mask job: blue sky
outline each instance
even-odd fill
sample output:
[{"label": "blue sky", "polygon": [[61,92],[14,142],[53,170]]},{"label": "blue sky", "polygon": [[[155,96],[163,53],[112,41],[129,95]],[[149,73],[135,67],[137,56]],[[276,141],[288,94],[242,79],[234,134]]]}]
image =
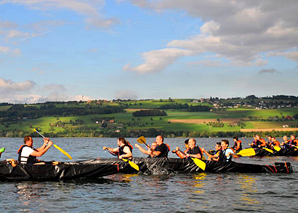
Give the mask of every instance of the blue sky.
[{"label": "blue sky", "polygon": [[298,1],[260,0],[251,1],[241,0],[236,1],[232,0],[221,1],[213,0],[83,0],[0,0],[0,102],[27,103],[50,101],[57,101],[122,98],[126,99],[169,98],[234,97],[244,97],[248,95],[267,96],[282,94],[289,95],[298,95],[297,79],[298,75],[298,17],[297,13]]}]

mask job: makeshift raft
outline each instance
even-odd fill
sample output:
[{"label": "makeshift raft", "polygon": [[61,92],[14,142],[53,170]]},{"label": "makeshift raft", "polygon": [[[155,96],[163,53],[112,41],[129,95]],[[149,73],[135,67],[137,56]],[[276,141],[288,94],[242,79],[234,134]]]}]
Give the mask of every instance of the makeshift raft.
[{"label": "makeshift raft", "polygon": [[51,161],[43,165],[24,165],[18,164],[13,167],[12,165],[4,162],[0,162],[0,180],[34,180],[43,181],[47,180],[52,181],[56,181],[85,178],[87,179],[92,178],[96,178],[113,174],[120,173],[132,174],[135,173],[158,174],[204,172],[221,173],[233,172],[240,173],[291,173],[293,172],[291,164],[288,162],[279,162],[272,165],[262,165],[248,164],[233,162],[227,162],[205,161],[206,165],[205,172],[201,169],[191,160],[185,159],[171,158],[167,159],[163,158],[135,158],[131,161],[139,166],[139,171],[137,171],[131,167],[129,163],[122,160],[114,159],[97,159],[85,161],[71,162],[59,163],[53,166]]},{"label": "makeshift raft", "polygon": [[279,149],[279,151],[273,149],[263,148],[248,148],[240,151],[239,153],[245,153],[245,157],[246,156],[254,157],[253,156],[259,157],[263,157],[267,156],[271,157],[278,156],[298,156],[298,149]]}]

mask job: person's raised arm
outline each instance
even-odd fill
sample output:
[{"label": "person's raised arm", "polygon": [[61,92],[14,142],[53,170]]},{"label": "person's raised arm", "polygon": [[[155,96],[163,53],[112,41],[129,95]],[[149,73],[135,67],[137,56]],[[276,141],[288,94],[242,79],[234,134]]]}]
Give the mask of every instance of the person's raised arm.
[{"label": "person's raised arm", "polygon": [[47,151],[53,144],[53,142],[51,141],[49,141],[46,147],[43,149],[39,151],[40,150],[36,150],[34,151],[30,154],[31,156],[40,157],[46,152],[47,152]]}]

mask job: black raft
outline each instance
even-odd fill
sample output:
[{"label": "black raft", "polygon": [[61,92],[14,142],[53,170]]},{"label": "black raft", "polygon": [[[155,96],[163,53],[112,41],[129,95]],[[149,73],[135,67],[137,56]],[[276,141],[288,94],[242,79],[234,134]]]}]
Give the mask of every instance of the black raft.
[{"label": "black raft", "polygon": [[180,173],[202,172],[223,173],[229,172],[250,173],[289,173],[293,172],[290,162],[275,163],[275,165],[262,165],[248,164],[233,162],[227,162],[205,161],[202,163],[206,164],[205,172],[195,164],[193,160],[173,158],[165,159],[167,158],[135,158],[131,161],[139,166],[139,171],[133,168],[129,163],[122,160],[114,159],[97,159],[85,161],[60,163],[53,165],[51,161],[42,165],[22,165],[18,164],[13,166],[9,163],[3,162],[0,163],[0,180],[37,180],[41,181],[48,180],[54,181],[75,179],[84,178],[96,178],[117,173],[134,173],[157,174]]}]

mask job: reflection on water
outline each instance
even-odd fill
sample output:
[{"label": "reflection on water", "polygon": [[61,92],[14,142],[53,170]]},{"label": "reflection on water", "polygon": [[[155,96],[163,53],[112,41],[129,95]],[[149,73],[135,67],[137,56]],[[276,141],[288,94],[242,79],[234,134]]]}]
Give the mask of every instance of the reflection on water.
[{"label": "reflection on water", "polygon": [[252,176],[240,174],[240,175],[236,176],[238,177],[237,180],[239,181],[237,181],[240,185],[242,190],[243,190],[242,194],[241,199],[242,200],[247,204],[253,205],[254,204],[259,204],[260,202],[253,197],[251,195],[258,192],[257,188],[256,187],[256,181],[254,176]]}]

